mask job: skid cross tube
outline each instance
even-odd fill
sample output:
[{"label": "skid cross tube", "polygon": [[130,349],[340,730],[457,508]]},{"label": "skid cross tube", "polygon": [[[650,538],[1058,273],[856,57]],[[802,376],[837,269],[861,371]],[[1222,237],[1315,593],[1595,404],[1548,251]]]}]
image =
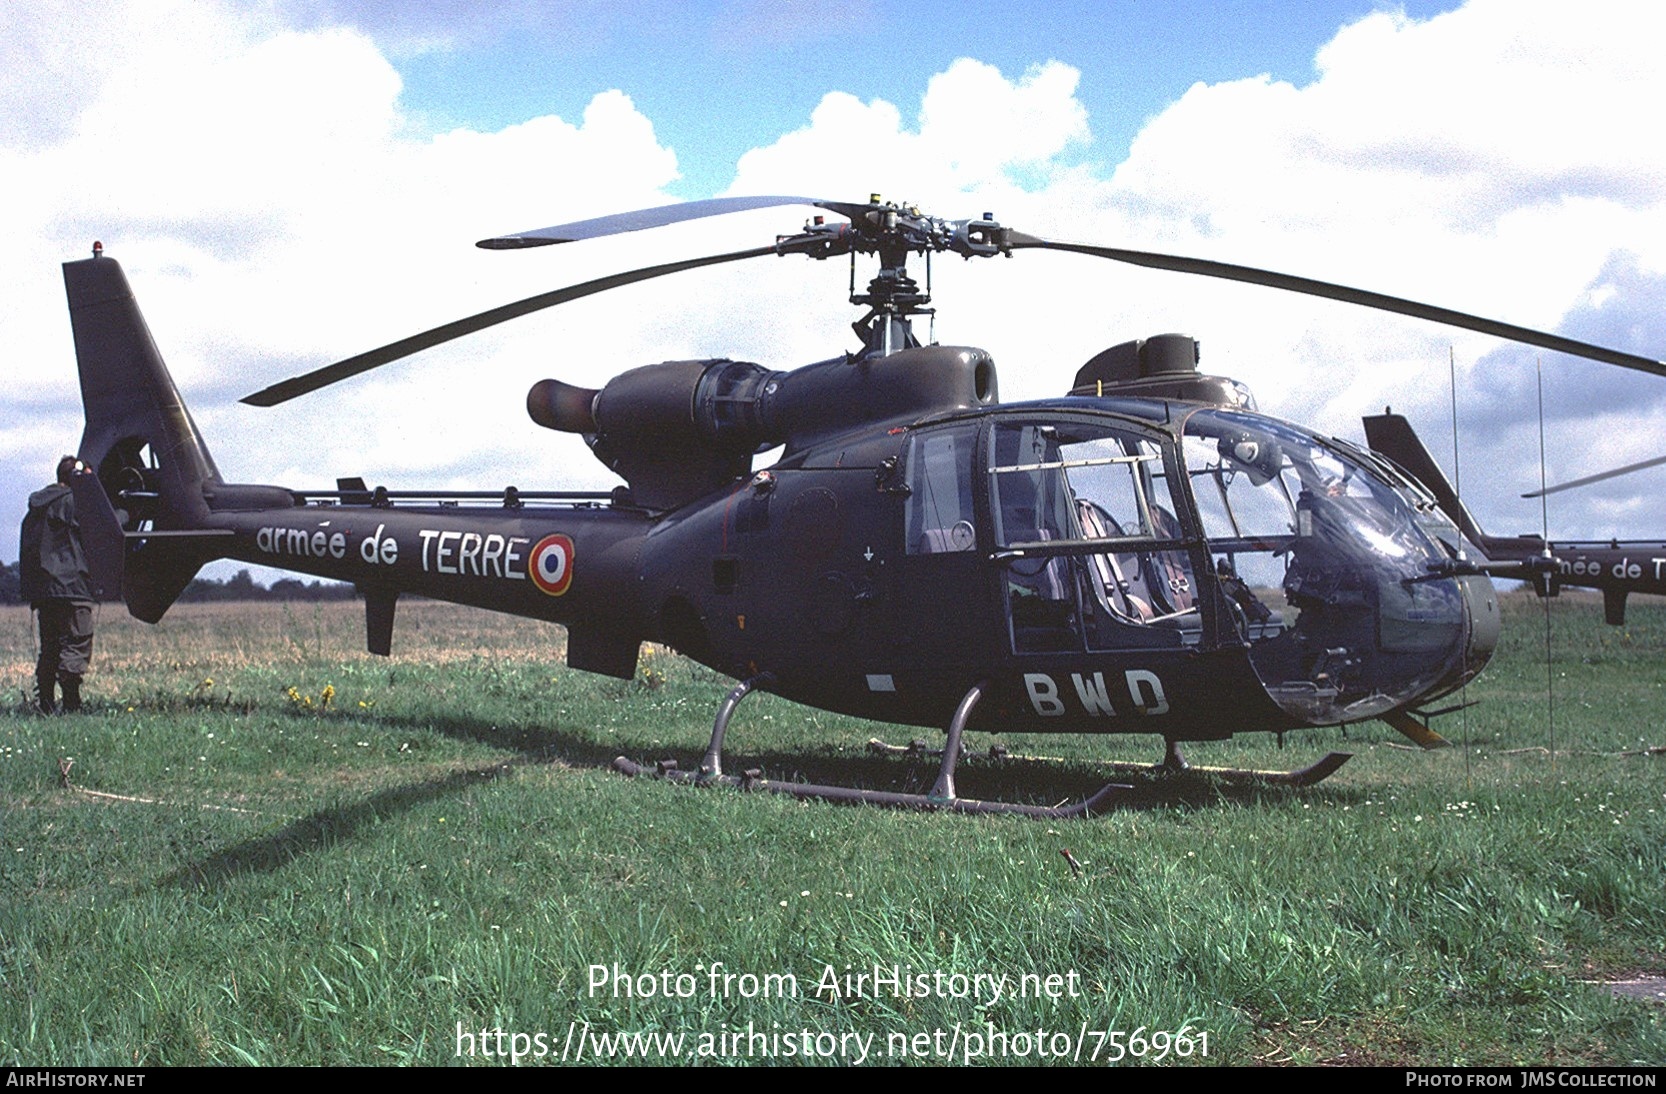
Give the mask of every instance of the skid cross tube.
[{"label": "skid cross tube", "polygon": [[933,800],[952,801],[957,797],[954,780],[955,769],[961,753],[961,739],[965,725],[983,694],[988,681],[982,679],[967,692],[958,705],[947,731],[947,738],[939,774],[930,794]]},{"label": "skid cross tube", "polygon": [[708,748],[701,762],[700,773],[702,778],[722,778],[721,753],[728,724],[739,705],[756,687],[768,687],[774,680],[770,673],[760,673],[737,684],[727,695],[719,707]]}]

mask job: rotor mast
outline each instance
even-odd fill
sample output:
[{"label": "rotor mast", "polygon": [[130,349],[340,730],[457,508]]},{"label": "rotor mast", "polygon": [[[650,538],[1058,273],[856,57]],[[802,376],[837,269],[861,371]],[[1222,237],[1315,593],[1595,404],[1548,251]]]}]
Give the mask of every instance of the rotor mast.
[{"label": "rotor mast", "polygon": [[[802,253],[821,260],[844,253],[852,256],[851,304],[868,307],[868,312],[851,326],[864,344],[858,358],[883,356],[922,344],[913,333],[911,317],[935,314],[930,304],[930,259],[933,252],[951,251],[968,258],[1010,253],[1006,230],[987,212],[978,220],[948,221],[924,215],[917,206],[884,202],[879,194],[872,194],[868,206],[839,209],[850,217],[849,224],[829,224],[819,215],[807,222],[802,233],[777,239],[778,254]],[[856,292],[854,260],[857,253],[878,255],[880,267],[863,292]],[[923,254],[928,265],[924,288],[907,272],[909,254]]]}]

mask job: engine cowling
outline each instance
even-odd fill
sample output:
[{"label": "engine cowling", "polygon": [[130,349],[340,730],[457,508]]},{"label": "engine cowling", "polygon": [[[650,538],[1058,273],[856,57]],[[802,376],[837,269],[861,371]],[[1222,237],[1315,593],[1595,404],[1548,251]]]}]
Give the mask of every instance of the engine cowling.
[{"label": "engine cowling", "polygon": [[675,508],[749,474],[753,454],[785,444],[788,457],[818,442],[867,427],[995,403],[998,396],[994,363],[983,350],[929,345],[878,357],[833,359],[790,371],[773,371],[751,363],[723,359],[663,362],[622,372],[597,391],[549,379],[535,384],[526,396],[529,415],[546,428],[583,434],[598,458],[627,481],[638,503],[654,509]]}]

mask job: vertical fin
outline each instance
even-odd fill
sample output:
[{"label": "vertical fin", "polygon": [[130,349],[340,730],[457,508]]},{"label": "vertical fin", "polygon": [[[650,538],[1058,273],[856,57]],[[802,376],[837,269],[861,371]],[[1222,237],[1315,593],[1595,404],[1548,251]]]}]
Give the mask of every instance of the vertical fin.
[{"label": "vertical fin", "polygon": [[1472,543],[1481,546],[1487,538],[1464,506],[1429,452],[1403,416],[1391,413],[1362,418],[1368,445],[1371,449],[1387,457],[1418,480],[1433,495],[1443,511]]},{"label": "vertical fin", "polygon": [[[171,378],[119,264],[111,258],[98,257],[63,264],[86,422],[78,455],[96,474],[110,505],[118,507],[126,531],[202,529],[209,524],[209,511],[203,486],[220,482],[219,474]],[[128,544],[123,555],[122,593],[132,615],[148,622],[157,622],[204,563],[218,556],[205,542],[158,537]]]},{"label": "vertical fin", "polygon": [[86,420],[79,456],[104,479],[106,459],[125,441],[137,440],[149,445],[155,459],[162,504],[156,523],[159,528],[186,528],[204,523],[208,512],[201,491],[205,482],[219,482],[219,474],[173,382],[119,264],[114,259],[96,258],[63,264]]},{"label": "vertical fin", "polygon": [[393,625],[398,592],[394,590],[362,588],[366,610],[367,644],[368,653],[387,657],[391,652],[391,644]]},{"label": "vertical fin", "polygon": [[1610,586],[1603,589],[1605,620],[1607,624],[1614,626],[1624,625],[1627,595],[1626,589]]}]

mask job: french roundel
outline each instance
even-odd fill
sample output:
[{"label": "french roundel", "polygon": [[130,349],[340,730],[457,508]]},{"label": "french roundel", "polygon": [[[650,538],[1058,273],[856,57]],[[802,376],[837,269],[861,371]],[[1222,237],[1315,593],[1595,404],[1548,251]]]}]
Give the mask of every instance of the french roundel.
[{"label": "french roundel", "polygon": [[561,596],[567,591],[573,577],[574,546],[571,538],[562,534],[551,534],[540,540],[530,553],[528,560],[528,573],[534,584],[543,592],[552,596]]}]

